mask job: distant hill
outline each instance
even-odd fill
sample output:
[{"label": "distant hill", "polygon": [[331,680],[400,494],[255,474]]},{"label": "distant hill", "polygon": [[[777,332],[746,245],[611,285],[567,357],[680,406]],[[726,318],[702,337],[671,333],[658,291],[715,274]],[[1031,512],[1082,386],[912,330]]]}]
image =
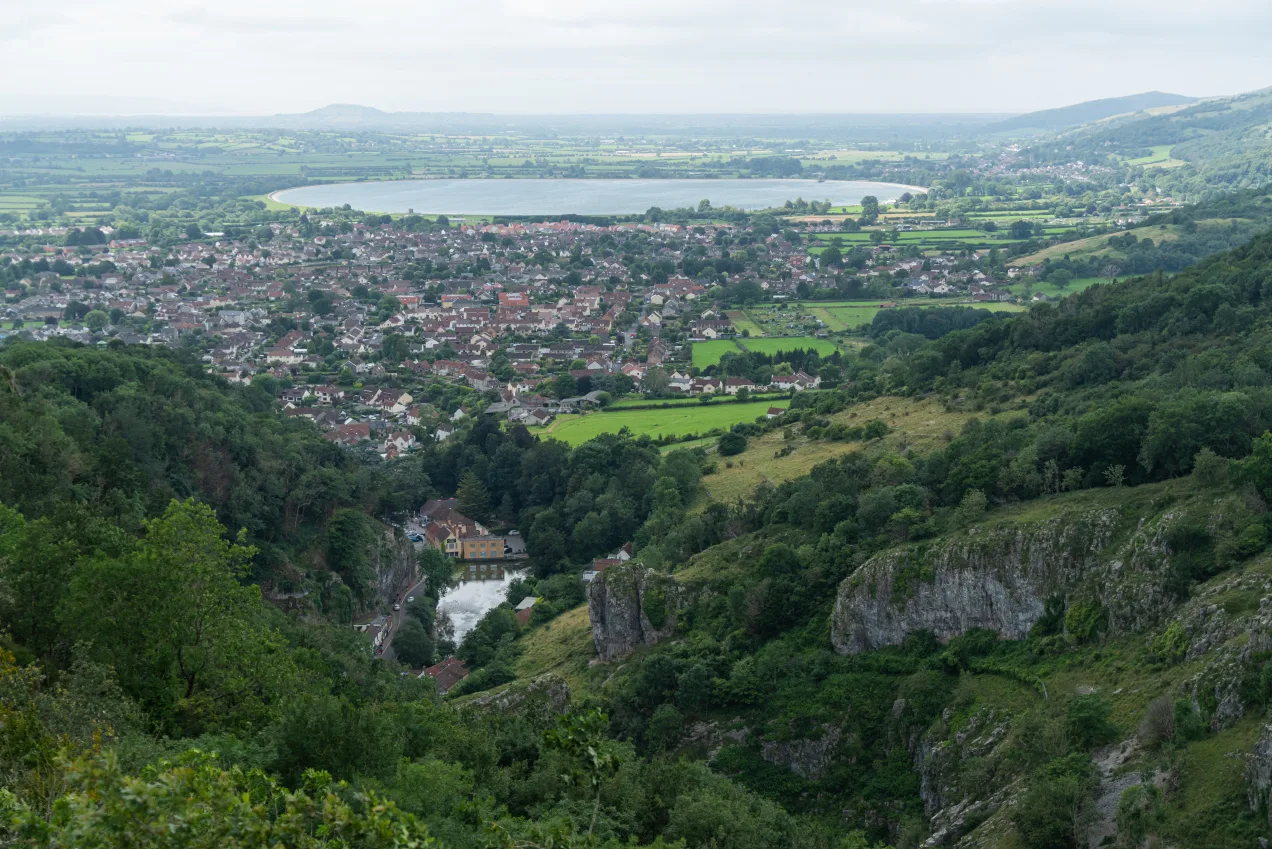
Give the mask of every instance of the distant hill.
[{"label": "distant hill", "polygon": [[986,129],[992,132],[1007,132],[1031,130],[1042,131],[1057,131],[1090,123],[1114,116],[1168,106],[1177,106],[1196,102],[1197,98],[1155,91],[1134,95],[1089,101],[1065,107],[1039,111],[1022,115],[990,125]]}]

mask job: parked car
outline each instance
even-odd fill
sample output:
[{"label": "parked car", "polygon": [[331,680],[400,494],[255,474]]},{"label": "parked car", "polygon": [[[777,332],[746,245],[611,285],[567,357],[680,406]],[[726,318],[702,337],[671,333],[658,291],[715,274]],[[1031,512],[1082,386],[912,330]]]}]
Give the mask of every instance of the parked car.
[{"label": "parked car", "polygon": [[392,608],[394,612],[400,611],[401,609],[401,605],[396,603],[395,603]]},{"label": "parked car", "polygon": [[414,603],[415,599],[413,596],[408,596],[406,600],[408,604],[413,603]]}]

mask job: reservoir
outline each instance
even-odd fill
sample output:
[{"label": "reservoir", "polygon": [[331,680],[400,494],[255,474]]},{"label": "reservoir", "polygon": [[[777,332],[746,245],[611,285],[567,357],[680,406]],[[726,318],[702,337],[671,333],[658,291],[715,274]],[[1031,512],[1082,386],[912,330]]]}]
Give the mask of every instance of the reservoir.
[{"label": "reservoir", "polygon": [[453,628],[454,642],[458,646],[466,634],[471,631],[488,611],[503,602],[509,586],[512,582],[526,574],[524,570],[504,569],[500,564],[470,564],[457,577],[457,582],[444,592],[436,607],[438,615],[449,619]]},{"label": "reservoir", "polygon": [[787,200],[828,201],[836,205],[853,205],[869,194],[886,203],[906,192],[919,193],[924,190],[896,184],[858,181],[822,181],[794,179],[434,179],[325,184],[295,188],[274,193],[271,198],[282,203],[321,208],[347,205],[365,212],[394,213],[504,215],[610,215],[643,213],[653,206],[665,209],[696,207],[704,198],[716,206],[730,206],[750,210],[782,206]]}]

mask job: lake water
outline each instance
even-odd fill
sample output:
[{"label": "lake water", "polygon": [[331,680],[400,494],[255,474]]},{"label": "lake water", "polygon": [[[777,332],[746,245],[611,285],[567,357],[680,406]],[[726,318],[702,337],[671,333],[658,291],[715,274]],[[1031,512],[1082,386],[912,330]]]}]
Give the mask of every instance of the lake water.
[{"label": "lake water", "polygon": [[696,207],[703,198],[715,205],[752,209],[772,208],[800,198],[844,205],[858,204],[864,196],[873,195],[886,203],[907,191],[918,192],[923,190],[896,184],[856,181],[825,181],[786,179],[439,179],[327,184],[285,190],[272,195],[278,202],[313,207],[334,207],[346,204],[361,211],[388,213],[515,215],[560,214],[601,215],[643,213],[651,207],[672,208]]},{"label": "lake water", "polygon": [[448,617],[453,627],[454,642],[458,646],[466,634],[471,631],[486,613],[504,601],[506,592],[512,581],[525,575],[525,570],[504,570],[500,564],[473,563],[464,565],[459,581],[448,589],[439,601],[437,608],[439,614]]}]

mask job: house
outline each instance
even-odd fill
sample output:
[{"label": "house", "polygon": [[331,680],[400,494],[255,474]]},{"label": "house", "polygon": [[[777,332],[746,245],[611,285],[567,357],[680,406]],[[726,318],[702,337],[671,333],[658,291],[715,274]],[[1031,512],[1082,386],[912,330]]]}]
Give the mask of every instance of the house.
[{"label": "house", "polygon": [[361,633],[367,634],[371,638],[374,649],[379,649],[390,631],[390,621],[386,615],[380,614],[371,619],[361,623],[356,623],[353,627]]},{"label": "house", "polygon": [[738,391],[744,388],[753,392],[756,388],[754,382],[746,378],[732,377],[724,378],[724,389],[725,393],[731,396],[736,395]]},{"label": "house", "polygon": [[532,614],[532,610],[538,599],[527,595],[515,608],[515,618],[522,627],[526,627],[529,623]]},{"label": "house", "polygon": [[774,407],[770,407],[766,413],[766,418],[771,420],[779,417],[785,413],[785,409]]},{"label": "house", "polygon": [[428,677],[434,679],[438,694],[444,694],[469,675],[469,671],[463,662],[457,658],[451,657],[424,670],[420,677]]},{"label": "house", "polygon": [[404,452],[414,447],[416,443],[416,439],[414,435],[408,431],[402,430],[394,432],[387,437],[383,446],[383,452],[387,453],[392,449],[398,453]]},{"label": "house", "polygon": [[326,438],[335,443],[347,447],[352,446],[364,441],[369,441],[371,436],[369,423],[363,422],[352,422],[341,426],[325,435]]},{"label": "house", "polygon": [[463,560],[482,560],[503,559],[506,544],[504,537],[485,534],[474,536],[460,537],[459,542],[459,557]]}]

